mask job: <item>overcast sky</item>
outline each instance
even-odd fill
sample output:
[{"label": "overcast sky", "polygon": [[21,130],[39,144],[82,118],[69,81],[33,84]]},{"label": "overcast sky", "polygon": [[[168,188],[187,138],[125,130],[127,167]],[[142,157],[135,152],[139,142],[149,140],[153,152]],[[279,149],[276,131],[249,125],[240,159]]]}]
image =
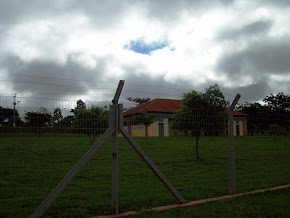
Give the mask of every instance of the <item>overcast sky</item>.
[{"label": "overcast sky", "polygon": [[80,99],[100,102],[112,99],[119,79],[126,80],[121,101],[130,96],[135,97],[167,98],[180,99],[183,93],[189,90],[204,91],[205,87],[218,83],[228,100],[232,100],[238,92],[242,94],[241,102],[260,100],[271,93],[283,92],[289,95],[290,69],[290,28],[289,15],[290,2],[282,0],[244,0],[240,1],[220,0],[199,1],[195,0],[106,0],[101,1],[53,0],[48,1],[38,0],[0,0],[0,95],[11,96],[16,92],[18,96],[39,97],[62,99]]}]

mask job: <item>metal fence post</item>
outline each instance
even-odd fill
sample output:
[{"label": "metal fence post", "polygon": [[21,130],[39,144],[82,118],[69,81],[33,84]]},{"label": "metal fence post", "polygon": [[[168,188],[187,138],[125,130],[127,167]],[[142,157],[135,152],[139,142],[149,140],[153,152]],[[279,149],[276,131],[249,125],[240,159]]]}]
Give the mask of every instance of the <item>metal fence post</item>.
[{"label": "metal fence post", "polygon": [[228,114],[229,128],[229,142],[230,160],[230,194],[232,195],[236,193],[235,178],[235,152],[234,139],[234,135],[233,116],[233,110],[234,108],[241,96],[240,94],[237,94],[230,107],[229,108]]}]

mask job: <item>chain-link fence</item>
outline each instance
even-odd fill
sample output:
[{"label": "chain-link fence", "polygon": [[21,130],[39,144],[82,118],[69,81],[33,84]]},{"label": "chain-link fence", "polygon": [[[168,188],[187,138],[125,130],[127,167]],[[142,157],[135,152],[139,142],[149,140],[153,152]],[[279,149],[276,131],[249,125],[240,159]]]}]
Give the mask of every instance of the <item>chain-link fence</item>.
[{"label": "chain-link fence", "polygon": [[[1,121],[0,133],[1,139],[0,147],[1,179],[1,217],[29,216],[100,137],[109,126],[109,103],[100,103],[77,101],[66,101],[43,99],[0,97]],[[156,99],[136,107],[124,104],[124,108],[131,108],[124,111],[123,126],[187,202],[190,201],[229,194],[230,180],[228,123],[227,110],[222,111],[199,107],[182,110],[182,102],[177,100],[168,100]],[[289,139],[287,135],[289,120],[284,126],[278,125],[276,119],[259,114],[254,118],[240,112],[233,111],[236,159],[236,193],[287,184],[289,180],[290,158]],[[100,148],[91,160],[77,175],[46,212],[44,216],[91,216],[111,213],[112,140],[108,139]],[[119,167],[119,212],[135,210],[176,203],[176,201],[130,146],[121,134],[119,134],[119,151],[118,155]],[[265,122],[263,132],[256,127]],[[251,133],[253,125],[255,129]]]}]

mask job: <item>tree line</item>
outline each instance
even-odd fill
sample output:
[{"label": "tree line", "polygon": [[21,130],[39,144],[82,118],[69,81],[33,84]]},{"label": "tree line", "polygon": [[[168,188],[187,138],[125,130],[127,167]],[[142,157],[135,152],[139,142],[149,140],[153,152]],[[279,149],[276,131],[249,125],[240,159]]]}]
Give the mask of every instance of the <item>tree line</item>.
[{"label": "tree line", "polygon": [[280,134],[285,134],[289,131],[290,117],[290,96],[286,95],[282,92],[277,93],[279,94],[273,95],[272,93],[268,96],[267,96],[262,100],[262,104],[258,102],[250,103],[246,102],[246,103],[238,105],[237,110],[242,112],[248,114],[247,127],[248,125],[248,131],[250,135],[259,134],[263,135],[267,133],[273,133],[273,128],[274,127],[270,128],[271,125],[276,125],[276,130],[278,127],[281,129],[278,131],[274,131],[277,135],[279,131]]},{"label": "tree line", "polygon": [[[222,112],[227,108],[229,104],[226,100],[218,85],[216,84],[206,89],[204,93],[194,90],[183,95],[182,103],[182,107],[176,111],[170,121],[171,128],[189,133],[195,138],[196,158],[199,159],[199,154],[198,150],[199,144],[199,140],[202,135],[219,135],[221,131],[225,129],[227,120]],[[12,122],[16,121],[16,126],[39,127],[67,128],[77,133],[82,133],[88,135],[91,146],[98,135],[104,132],[108,126],[109,116],[109,112],[106,107],[99,107],[95,106],[87,108],[85,103],[81,99],[76,102],[76,107],[70,111],[73,115],[63,117],[61,109],[56,107],[52,116],[44,107],[35,112],[29,112],[25,113],[24,122],[19,117],[19,113],[15,110],[8,108],[0,107],[0,121],[1,127],[5,123],[12,128]],[[281,92],[276,95],[271,94],[263,99],[261,104],[259,102],[239,104],[235,109],[248,115],[247,122],[248,133],[251,135],[269,133],[275,135],[287,134],[289,130],[290,100],[290,96]],[[148,127],[159,118],[158,116],[147,112],[140,112],[132,116],[133,125],[145,125],[145,135],[148,136]],[[138,105],[145,103],[152,99],[148,98],[135,98],[129,97],[128,100],[134,102]]]}]

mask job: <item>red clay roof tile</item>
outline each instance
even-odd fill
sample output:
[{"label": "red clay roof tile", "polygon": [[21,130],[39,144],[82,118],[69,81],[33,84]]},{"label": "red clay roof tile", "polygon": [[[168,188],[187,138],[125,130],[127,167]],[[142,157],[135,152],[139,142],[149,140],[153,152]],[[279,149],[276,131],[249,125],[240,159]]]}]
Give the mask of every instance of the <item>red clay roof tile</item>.
[{"label": "red clay roof tile", "polygon": [[[163,99],[157,98],[130,109],[124,112],[124,116],[125,116],[136,113],[145,111],[150,112],[172,113],[176,112],[181,106],[182,104],[182,100],[167,99]],[[248,115],[240,112],[235,111],[234,110],[233,115],[240,116],[246,116]],[[222,114],[226,114],[228,113],[228,109],[225,109],[222,113]]]},{"label": "red clay roof tile", "polygon": [[180,100],[166,99],[161,99],[157,98],[140,105],[136,107],[130,109],[124,112],[124,116],[131,114],[133,114],[144,111],[153,112],[154,112],[173,113],[177,111],[182,104],[182,101]]}]

